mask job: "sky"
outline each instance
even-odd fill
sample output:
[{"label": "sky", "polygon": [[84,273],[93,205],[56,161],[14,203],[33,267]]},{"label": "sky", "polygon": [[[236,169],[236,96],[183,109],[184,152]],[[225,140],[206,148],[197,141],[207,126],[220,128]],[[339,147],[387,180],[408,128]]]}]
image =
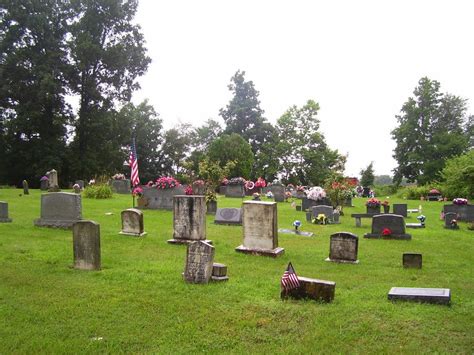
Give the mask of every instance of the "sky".
[{"label": "sky", "polygon": [[441,91],[468,98],[468,112],[474,115],[474,0],[427,1],[419,0],[354,1],[346,0],[321,1],[209,0],[140,0],[135,20],[141,27],[152,62],[146,74],[139,79],[141,89],[133,96],[136,104],[147,98],[163,120],[166,129],[181,123],[190,123],[197,127],[210,118],[221,121],[219,110],[227,105],[232,96],[227,87],[236,70],[246,71],[245,79],[252,81],[258,91],[264,115],[273,124],[292,105],[303,106],[309,98],[319,103],[320,129],[330,147],[348,155],[346,176],[356,176],[373,161],[376,175],[391,174],[397,163],[392,157],[395,144],[390,133],[397,125],[396,116],[423,76],[441,82]]}]

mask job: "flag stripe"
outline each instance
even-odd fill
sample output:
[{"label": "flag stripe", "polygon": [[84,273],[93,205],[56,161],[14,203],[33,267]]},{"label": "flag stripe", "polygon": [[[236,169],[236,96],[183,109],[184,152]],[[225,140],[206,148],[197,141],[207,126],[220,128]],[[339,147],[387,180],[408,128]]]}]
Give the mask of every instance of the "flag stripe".
[{"label": "flag stripe", "polygon": [[291,262],[290,262],[281,279],[281,285],[284,290],[287,291],[300,287],[300,284],[297,276],[292,266]]},{"label": "flag stripe", "polygon": [[139,176],[138,171],[138,161],[136,151],[135,140],[133,139],[132,141],[130,155],[129,162],[131,169],[131,178],[132,186],[136,186],[140,184]]}]

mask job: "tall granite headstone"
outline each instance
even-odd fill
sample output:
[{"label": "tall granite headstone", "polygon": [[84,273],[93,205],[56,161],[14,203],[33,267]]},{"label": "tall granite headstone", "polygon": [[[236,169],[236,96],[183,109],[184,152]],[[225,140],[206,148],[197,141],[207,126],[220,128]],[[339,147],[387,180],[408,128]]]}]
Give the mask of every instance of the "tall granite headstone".
[{"label": "tall granite headstone", "polygon": [[243,244],[236,248],[237,252],[276,257],[284,253],[284,249],[278,246],[277,208],[277,202],[250,201],[243,202]]},{"label": "tall granite headstone", "polygon": [[393,204],[393,214],[398,215],[400,215],[404,217],[407,217],[408,213],[407,204]]},{"label": "tall granite headstone", "polygon": [[172,188],[164,189],[158,189],[155,187],[143,187],[143,196],[139,199],[144,202],[139,207],[145,209],[158,209],[173,210],[173,200],[174,196],[181,195],[185,195],[184,187],[182,186]]},{"label": "tall granite headstone", "polygon": [[205,196],[189,195],[179,195],[174,197],[173,220],[174,233],[173,234],[173,239],[168,240],[168,243],[178,244],[187,243],[195,241],[206,241],[206,207]]},{"label": "tall granite headstone", "polygon": [[8,203],[3,201],[0,201],[0,223],[8,223],[12,222],[12,219],[9,218],[8,213]]},{"label": "tall granite headstone", "polygon": [[330,240],[330,251],[329,256],[326,261],[340,262],[345,263],[358,263],[358,238],[355,234],[347,232],[340,232],[331,235]]},{"label": "tall granite headstone", "polygon": [[120,234],[126,235],[137,236],[141,237],[147,234],[144,230],[144,225],[143,212],[139,210],[134,208],[130,208],[121,212],[122,225],[122,229]]},{"label": "tall granite headstone", "polygon": [[389,214],[384,214],[380,215],[375,215],[372,219],[372,232],[364,235],[364,238],[379,238],[388,239],[407,240],[411,240],[411,235],[405,233],[405,222],[403,217],[399,215]]},{"label": "tall granite headstone", "polygon": [[57,192],[55,193],[47,193],[41,195],[41,218],[34,220],[34,225],[39,226],[62,228],[70,229],[74,223],[82,219],[82,208],[81,195],[73,193],[61,192]]},{"label": "tall granite headstone", "polygon": [[213,265],[215,250],[213,246],[203,241],[194,241],[189,243],[187,248],[185,269],[184,274],[184,279],[186,282],[200,284],[207,284],[211,278],[213,269]]},{"label": "tall granite headstone", "polygon": [[73,224],[73,242],[74,264],[74,268],[84,270],[100,270],[101,266],[100,234],[100,225],[93,221],[79,221]]}]

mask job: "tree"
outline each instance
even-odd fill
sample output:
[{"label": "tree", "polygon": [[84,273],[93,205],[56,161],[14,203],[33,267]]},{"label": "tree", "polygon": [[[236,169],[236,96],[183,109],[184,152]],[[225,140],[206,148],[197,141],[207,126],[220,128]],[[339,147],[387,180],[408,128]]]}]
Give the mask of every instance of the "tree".
[{"label": "tree", "polygon": [[319,132],[319,126],[320,122],[317,118],[317,114],[319,110],[319,104],[312,100],[308,100],[306,104],[302,107],[292,106],[278,119],[277,126],[279,137],[276,149],[276,153],[280,161],[281,171],[285,181],[295,183],[306,185],[311,184],[320,185],[328,178],[332,171],[343,171],[346,158],[338,153],[337,150],[331,150],[326,143],[323,134]]},{"label": "tree", "polygon": [[181,124],[166,131],[161,149],[159,153],[159,162],[163,175],[179,175],[178,179],[182,181],[185,177],[186,171],[187,171],[185,162],[189,154],[192,138],[192,126],[189,124]]},{"label": "tree", "polygon": [[456,198],[458,197],[470,199],[474,198],[474,150],[470,150],[468,153],[449,159],[448,159],[444,168],[441,173],[441,176],[443,180],[442,187],[443,195],[448,196],[451,198]]},{"label": "tree", "polygon": [[126,103],[130,100],[132,92],[140,87],[135,80],[146,71],[150,60],[146,55],[143,36],[138,25],[133,24],[132,20],[137,10],[137,0],[74,0],[73,7],[76,15],[71,25],[69,43],[71,67],[70,78],[70,87],[73,94],[79,96],[79,108],[78,119],[74,122],[75,136],[71,148],[76,163],[73,167],[73,175],[83,177],[88,176],[97,171],[106,171],[111,169],[111,154],[104,154],[112,147],[104,149],[104,133],[111,132],[115,125],[114,116],[110,114],[118,103]]},{"label": "tree", "polygon": [[374,185],[374,179],[375,179],[373,167],[373,162],[372,162],[365,168],[367,169],[362,169],[360,173],[361,175],[360,184],[364,187],[369,187]]},{"label": "tree", "polygon": [[466,100],[456,96],[440,93],[440,83],[425,77],[419,80],[418,86],[414,91],[414,97],[410,97],[404,104],[401,110],[402,114],[396,116],[399,126],[392,131],[392,135],[396,142],[396,146],[393,157],[397,160],[398,165],[394,172],[394,182],[399,183],[404,176],[411,182],[416,181],[420,184],[426,184],[437,179],[448,158],[461,154],[468,149],[470,136],[467,116]]},{"label": "tree", "polygon": [[228,162],[234,162],[235,166],[230,171],[230,177],[240,177],[249,178],[254,160],[253,154],[250,145],[239,135],[234,133],[230,135],[224,134],[213,142],[211,144],[208,151],[208,156],[211,161],[219,162],[221,167],[224,168]]}]

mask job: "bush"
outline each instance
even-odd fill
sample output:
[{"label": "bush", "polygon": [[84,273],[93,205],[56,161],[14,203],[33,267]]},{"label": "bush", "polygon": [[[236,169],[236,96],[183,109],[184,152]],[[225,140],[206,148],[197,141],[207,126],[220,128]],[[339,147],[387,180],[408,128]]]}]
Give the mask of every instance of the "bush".
[{"label": "bush", "polygon": [[406,198],[410,200],[418,200],[422,197],[427,197],[428,194],[432,187],[428,186],[408,186],[403,188],[402,188],[398,191],[397,196],[399,197]]},{"label": "bush", "polygon": [[107,184],[100,184],[96,185],[92,185],[88,186],[84,189],[84,197],[86,198],[105,199],[110,198],[113,196],[113,192],[111,186]]},{"label": "bush", "polygon": [[444,181],[442,185],[444,195],[451,199],[461,197],[470,199],[474,198],[474,150],[469,151],[471,152],[447,160],[445,168],[442,171],[441,175]]},{"label": "bush", "polygon": [[375,184],[374,189],[376,196],[387,196],[394,195],[398,192],[399,188],[398,186],[394,185],[376,185]]}]

